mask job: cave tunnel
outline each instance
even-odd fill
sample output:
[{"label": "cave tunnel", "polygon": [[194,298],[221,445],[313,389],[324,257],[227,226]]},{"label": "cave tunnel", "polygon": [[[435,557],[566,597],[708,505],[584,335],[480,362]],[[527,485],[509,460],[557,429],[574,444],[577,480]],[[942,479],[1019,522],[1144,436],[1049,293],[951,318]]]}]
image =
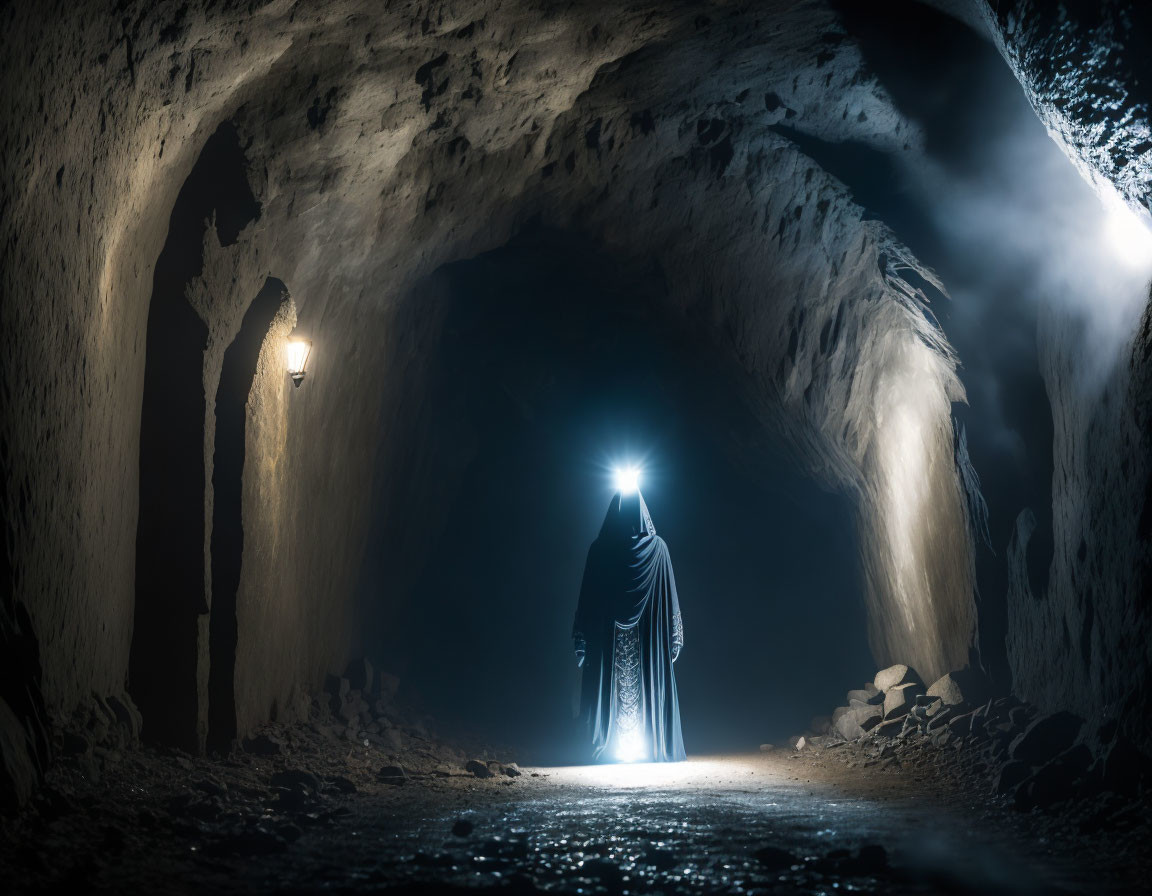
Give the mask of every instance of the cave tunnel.
[{"label": "cave tunnel", "polygon": [[10,3],[3,8],[2,321],[3,600],[0,604],[0,868],[10,892],[793,893],[1117,893],[1141,891],[1152,867],[1152,602],[1152,125],[1151,16],[1145,4],[962,0],[623,3],[383,5],[350,3]]}]

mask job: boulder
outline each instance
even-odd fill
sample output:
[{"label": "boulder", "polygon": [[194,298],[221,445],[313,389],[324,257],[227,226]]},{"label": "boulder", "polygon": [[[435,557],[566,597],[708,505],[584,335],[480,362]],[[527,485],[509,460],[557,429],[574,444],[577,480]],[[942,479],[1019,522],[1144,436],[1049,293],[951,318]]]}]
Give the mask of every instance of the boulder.
[{"label": "boulder", "polygon": [[808,745],[806,738],[802,736],[789,738],[789,745],[796,751],[803,751]]},{"label": "boulder", "polygon": [[407,775],[403,767],[394,765],[390,765],[380,768],[377,774],[377,778],[380,782],[395,785],[401,785],[407,782]]},{"label": "boulder", "polygon": [[962,688],[953,673],[948,673],[933,683],[928,689],[926,695],[930,697],[939,697],[946,705],[961,705],[968,702]]},{"label": "boulder", "polygon": [[452,834],[457,837],[464,838],[470,836],[474,829],[474,823],[469,820],[461,818],[457,820],[452,827]]},{"label": "boulder", "polygon": [[372,665],[367,659],[361,658],[350,662],[343,677],[348,681],[350,689],[367,693],[372,690],[374,682],[374,671]]},{"label": "boulder", "polygon": [[1085,744],[1078,744],[1065,751],[1037,770],[1017,787],[1015,793],[1015,804],[1018,809],[1046,808],[1075,796],[1092,760],[1092,753]]},{"label": "boulder", "polygon": [[862,704],[854,708],[853,715],[857,724],[865,731],[869,730],[874,727],[882,721],[883,712],[880,706],[868,704]]},{"label": "boulder", "polygon": [[834,723],[833,727],[836,734],[845,740],[855,740],[863,735],[864,731],[856,721],[854,712],[848,711],[839,716]]},{"label": "boulder", "polygon": [[261,733],[244,741],[243,746],[244,751],[252,755],[267,756],[280,755],[283,751],[283,745],[280,740],[265,733]]},{"label": "boulder", "polygon": [[1012,760],[1002,766],[993,785],[993,792],[1000,794],[1007,794],[1011,792],[1031,774],[1031,769],[1028,764],[1017,760]]},{"label": "boulder", "polygon": [[883,719],[891,719],[901,717],[908,714],[913,705],[916,698],[922,691],[922,686],[916,683],[909,682],[895,685],[886,690],[883,708]]},{"label": "boulder", "polygon": [[1149,761],[1124,734],[1118,734],[1111,742],[1106,744],[1101,750],[1094,767],[1100,786],[1116,793],[1131,795],[1137,792],[1142,781],[1150,769]]},{"label": "boulder", "polygon": [[880,691],[887,692],[894,687],[904,684],[922,684],[919,677],[913,669],[903,664],[896,664],[878,672],[874,680],[874,687]]},{"label": "boulder", "polygon": [[1034,721],[1017,737],[1012,741],[1009,751],[1010,756],[1014,759],[1026,762],[1034,766],[1046,763],[1070,748],[1079,736],[1084,724],[1083,719],[1065,710],[1040,716]]},{"label": "boulder", "polygon": [[860,689],[849,691],[847,695],[847,700],[850,705],[854,702],[865,705],[872,704],[878,704],[883,702],[883,694],[874,687],[870,689]]},{"label": "boulder", "polygon": [[933,683],[927,690],[927,696],[939,697],[946,705],[962,705],[975,706],[987,699],[988,685],[986,680],[977,670],[965,669],[946,674]]},{"label": "boulder", "polygon": [[970,733],[972,724],[972,713],[971,712],[956,716],[948,720],[947,725],[952,734],[956,736],[966,736]]},{"label": "boulder", "polygon": [[767,872],[777,872],[790,869],[794,865],[801,864],[803,860],[795,856],[791,853],[777,847],[767,846],[753,853],[754,858],[758,860]]},{"label": "boulder", "polygon": [[495,776],[487,764],[477,759],[472,759],[467,762],[464,769],[478,778],[489,778]]}]

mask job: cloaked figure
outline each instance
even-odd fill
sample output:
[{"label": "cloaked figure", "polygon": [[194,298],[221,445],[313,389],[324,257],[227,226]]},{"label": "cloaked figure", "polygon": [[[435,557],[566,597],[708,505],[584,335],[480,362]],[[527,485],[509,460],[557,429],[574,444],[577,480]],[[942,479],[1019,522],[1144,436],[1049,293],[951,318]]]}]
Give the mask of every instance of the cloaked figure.
[{"label": "cloaked figure", "polygon": [[614,495],[599,535],[589,549],[573,631],[577,658],[582,667],[581,717],[595,760],[640,761],[679,761],[685,758],[673,665],[683,647],[683,628],[673,570],[667,545],[656,532],[642,495],[638,489]]}]

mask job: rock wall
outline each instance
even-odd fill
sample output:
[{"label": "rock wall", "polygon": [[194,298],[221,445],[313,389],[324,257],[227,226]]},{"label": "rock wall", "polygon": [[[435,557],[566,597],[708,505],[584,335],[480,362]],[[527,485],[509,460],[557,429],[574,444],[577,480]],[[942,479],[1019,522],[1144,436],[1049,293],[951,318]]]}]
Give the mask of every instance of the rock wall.
[{"label": "rock wall", "polygon": [[[247,406],[243,491],[244,559],[236,601],[236,734],[274,715],[289,719],[326,671],[341,668],[359,634],[355,582],[374,505],[392,500],[396,476],[437,430],[397,431],[385,414],[422,392],[430,343],[406,344],[393,330],[411,325],[414,302],[436,300],[425,287],[439,266],[501,245],[519,231],[541,225],[577,232],[619,256],[650,261],[670,284],[668,309],[750,372],[764,421],[785,431],[808,468],[857,498],[870,597],[871,641],[879,663],[910,662],[927,680],[966,663],[973,629],[967,511],[955,470],[950,402],[962,400],[953,358],[913,283],[934,279],[838,183],[798,149],[789,132],[893,153],[918,151],[919,137],[874,82],[825,1],[734,6],[575,3],[559,11],[526,4],[448,3],[426,10],[349,0],[320,4],[127,4],[114,16],[99,2],[7,6],[0,109],[4,116],[2,204],[4,450],[12,606],[24,607],[39,650],[45,704],[60,715],[87,697],[129,689],[137,595],[140,438],[154,273],[180,191],[221,124],[234,128],[259,216],[230,234],[220,216],[203,230],[203,263],[180,297],[204,325],[204,609],[189,613],[194,691],[179,740],[195,748],[208,736],[215,400],[225,353],[268,276],[282,281],[292,299],[297,331],[315,343],[308,376],[297,391],[283,374],[278,348],[293,319],[285,308],[264,340]],[[1127,541],[1106,536],[1092,580],[1116,582],[1115,598],[1095,598],[1092,656],[1080,684],[1068,684],[1080,704],[1130,676],[1107,665],[1134,597]],[[1134,198],[1146,191],[1138,118],[1092,120],[1068,145]],[[1016,651],[1016,676],[1029,699],[1056,700],[1038,682],[1064,659],[1060,626],[1026,613]],[[1046,90],[1037,59],[1053,49],[1002,9],[993,23],[1025,86],[1075,124],[1077,108]],[[1067,428],[1068,475],[1108,508],[1111,492],[1095,471],[1141,450],[1136,420],[1121,444],[1090,450]],[[1082,599],[1072,572],[1063,571],[1051,597],[1060,607]],[[1068,569],[1092,562],[1079,556],[1079,528],[1060,531]],[[1133,144],[1102,161],[1095,149],[1109,129]],[[1119,529],[1130,531],[1136,507],[1113,508]],[[1058,358],[1048,372],[1059,405]],[[1018,21],[1042,21],[1020,3]]]},{"label": "rock wall", "polygon": [[[1055,473],[1052,485],[1054,552],[1046,594],[1033,594],[1019,573],[1009,594],[1010,656],[1017,693],[1049,709],[1069,707],[1091,719],[1119,718],[1143,744],[1152,740],[1147,717],[1150,623],[1148,612],[1150,532],[1149,496],[1152,480],[1149,445],[1148,306],[1141,321],[1139,308],[1128,310],[1105,345],[1084,335],[1096,323],[1092,313],[1074,314],[1054,307],[1039,332],[1043,371],[1053,412]],[[1021,2],[976,4],[993,38],[1049,132],[1109,206],[1123,200],[1139,217],[1121,224],[1113,238],[1124,239],[1123,228],[1149,226],[1152,203],[1152,69],[1146,43],[1152,28],[1152,12],[1146,4],[1121,3]],[[1114,306],[1115,296],[1086,297],[1085,306]],[[1014,546],[1021,564],[1029,527],[1024,525]],[[1145,235],[1137,244],[1152,245]]]}]

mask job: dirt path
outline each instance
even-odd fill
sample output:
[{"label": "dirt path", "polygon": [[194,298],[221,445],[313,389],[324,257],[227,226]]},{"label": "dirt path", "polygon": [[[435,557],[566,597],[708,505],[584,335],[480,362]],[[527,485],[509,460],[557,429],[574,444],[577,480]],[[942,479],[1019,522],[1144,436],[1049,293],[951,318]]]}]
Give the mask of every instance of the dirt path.
[{"label": "dirt path", "polygon": [[4,823],[3,872],[12,892],[64,891],[350,893],[387,891],[438,892],[456,888],[569,893],[830,893],[842,890],[884,893],[1124,893],[1149,865],[1132,857],[1130,839],[1077,836],[1048,816],[1022,815],[988,797],[987,783],[961,760],[929,754],[880,759],[862,744],[798,754],[788,751],[693,759],[679,764],[516,769],[493,763],[494,775],[483,780],[464,770],[462,757],[433,746],[388,759],[375,748],[328,741],[305,732],[287,733],[268,756],[242,754],[215,761],[142,750],[59,765],[32,811]]}]

